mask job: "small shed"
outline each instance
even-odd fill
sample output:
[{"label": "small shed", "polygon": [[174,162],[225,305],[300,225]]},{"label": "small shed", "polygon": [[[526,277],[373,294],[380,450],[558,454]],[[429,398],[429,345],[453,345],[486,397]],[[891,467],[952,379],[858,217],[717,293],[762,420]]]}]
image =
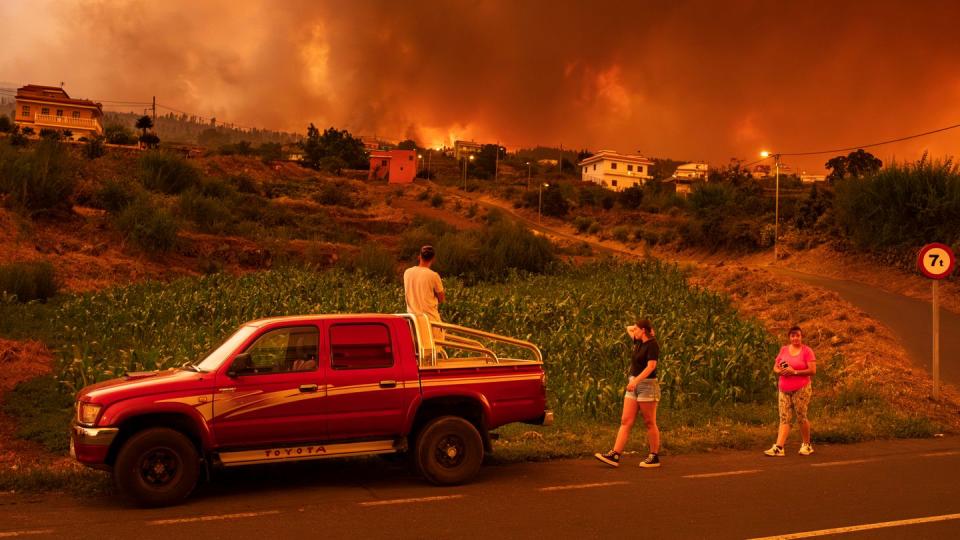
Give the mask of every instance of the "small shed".
[{"label": "small shed", "polygon": [[370,171],[368,179],[385,179],[390,183],[412,183],[417,173],[416,151],[410,150],[390,150],[388,151],[373,151],[370,155]]}]

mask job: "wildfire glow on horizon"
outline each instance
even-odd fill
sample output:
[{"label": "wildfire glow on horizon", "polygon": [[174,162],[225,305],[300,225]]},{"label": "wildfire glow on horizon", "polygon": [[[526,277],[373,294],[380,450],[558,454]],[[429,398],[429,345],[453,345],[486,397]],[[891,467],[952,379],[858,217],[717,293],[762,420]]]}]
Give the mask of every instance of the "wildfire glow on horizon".
[{"label": "wildfire glow on horizon", "polygon": [[[760,150],[789,153],[855,146],[960,123],[960,44],[954,28],[960,4],[940,1],[814,2],[786,3],[682,1],[606,2],[410,1],[400,10],[387,1],[322,1],[170,0],[160,3],[37,0],[0,3],[0,20],[7,22],[0,65],[0,86],[34,83],[64,86],[73,95],[101,101],[147,101],[152,98],[180,110],[250,126],[304,132],[308,123],[391,140],[410,138],[430,147],[450,146],[458,139],[501,144],[511,149],[541,145],[577,149],[615,149],[657,157],[725,164],[732,158],[757,160]],[[950,156],[960,145],[960,129],[879,148],[872,152],[885,161]],[[819,172],[829,155],[792,159],[794,168]]]}]

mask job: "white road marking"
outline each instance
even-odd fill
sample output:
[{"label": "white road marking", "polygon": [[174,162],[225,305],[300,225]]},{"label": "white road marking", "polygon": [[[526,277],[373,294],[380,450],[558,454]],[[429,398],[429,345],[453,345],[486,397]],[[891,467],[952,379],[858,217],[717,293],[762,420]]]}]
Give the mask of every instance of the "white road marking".
[{"label": "white road marking", "polygon": [[875,523],[811,531],[781,535],[750,539],[751,540],[787,540],[805,538],[835,534],[839,534],[885,528],[928,523],[960,519],[960,514],[948,514],[944,515],[934,516],[927,517]]},{"label": "white road marking", "polygon": [[458,499],[464,497],[464,495],[448,495],[446,496],[436,496],[416,498],[396,499],[377,501],[372,501],[357,503],[361,506],[376,506],[402,504],[416,503],[443,500]]},{"label": "white road marking", "polygon": [[44,529],[40,530],[26,530],[16,531],[0,532],[0,538],[7,538],[23,536],[37,535],[46,534],[50,534],[54,533],[54,529]]},{"label": "white road marking", "polygon": [[867,459],[849,460],[818,463],[811,464],[812,467],[821,467],[840,466],[844,465],[864,463],[880,461],[878,458],[869,458]]},{"label": "white road marking", "polygon": [[616,481],[614,482],[592,483],[584,484],[566,485],[546,487],[537,489],[540,491],[558,491],[563,490],[584,489],[591,488],[630,484],[626,481]]},{"label": "white road marking", "polygon": [[147,521],[146,525],[165,525],[200,522],[226,520],[255,517],[280,514],[280,510],[272,510],[274,511],[253,512],[218,515],[202,516],[196,517]]},{"label": "white road marking", "polygon": [[923,457],[936,457],[947,456],[960,455],[960,451],[944,451],[927,453],[920,455]]},{"label": "white road marking", "polygon": [[684,478],[707,478],[727,476],[749,474],[761,472],[761,470],[754,469],[752,470],[739,470],[723,472],[688,475],[682,476]]}]

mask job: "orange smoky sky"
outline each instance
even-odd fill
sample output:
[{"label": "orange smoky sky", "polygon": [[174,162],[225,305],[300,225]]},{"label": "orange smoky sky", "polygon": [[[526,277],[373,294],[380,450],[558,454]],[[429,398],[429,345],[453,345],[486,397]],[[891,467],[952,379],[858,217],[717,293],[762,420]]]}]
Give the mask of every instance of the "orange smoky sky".
[{"label": "orange smoky sky", "polygon": [[[198,115],[246,125],[303,132],[308,122],[396,140],[410,137],[425,145],[449,144],[455,137],[501,143],[513,148],[541,145],[640,152],[648,156],[726,164],[733,157],[754,161],[760,150],[798,152],[859,145],[960,123],[960,43],[956,28],[960,3],[949,1],[718,2],[465,1],[165,0],[161,2],[108,1],[2,0],[0,14],[5,29],[0,40],[0,80],[8,84],[60,84],[73,95],[97,100],[148,101],[155,95],[159,103]],[[960,143],[960,129],[870,150],[883,160],[915,160],[926,150],[935,158],[955,154]],[[799,169],[820,170],[830,155],[784,159]]]}]

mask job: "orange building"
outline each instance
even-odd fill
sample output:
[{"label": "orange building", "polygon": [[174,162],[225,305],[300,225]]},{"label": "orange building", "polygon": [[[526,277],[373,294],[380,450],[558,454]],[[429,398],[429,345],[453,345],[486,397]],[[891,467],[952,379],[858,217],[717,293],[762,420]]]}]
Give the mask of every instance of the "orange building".
[{"label": "orange building", "polygon": [[410,150],[390,150],[388,151],[373,151],[370,155],[370,168],[369,179],[387,179],[389,183],[412,183],[417,173],[416,151]]},{"label": "orange building", "polygon": [[61,131],[70,130],[75,138],[96,136],[103,133],[102,120],[103,116],[102,105],[89,100],[70,98],[63,88],[37,85],[27,85],[17,89],[14,122],[22,127],[31,127],[38,133],[43,129],[53,129]]}]

